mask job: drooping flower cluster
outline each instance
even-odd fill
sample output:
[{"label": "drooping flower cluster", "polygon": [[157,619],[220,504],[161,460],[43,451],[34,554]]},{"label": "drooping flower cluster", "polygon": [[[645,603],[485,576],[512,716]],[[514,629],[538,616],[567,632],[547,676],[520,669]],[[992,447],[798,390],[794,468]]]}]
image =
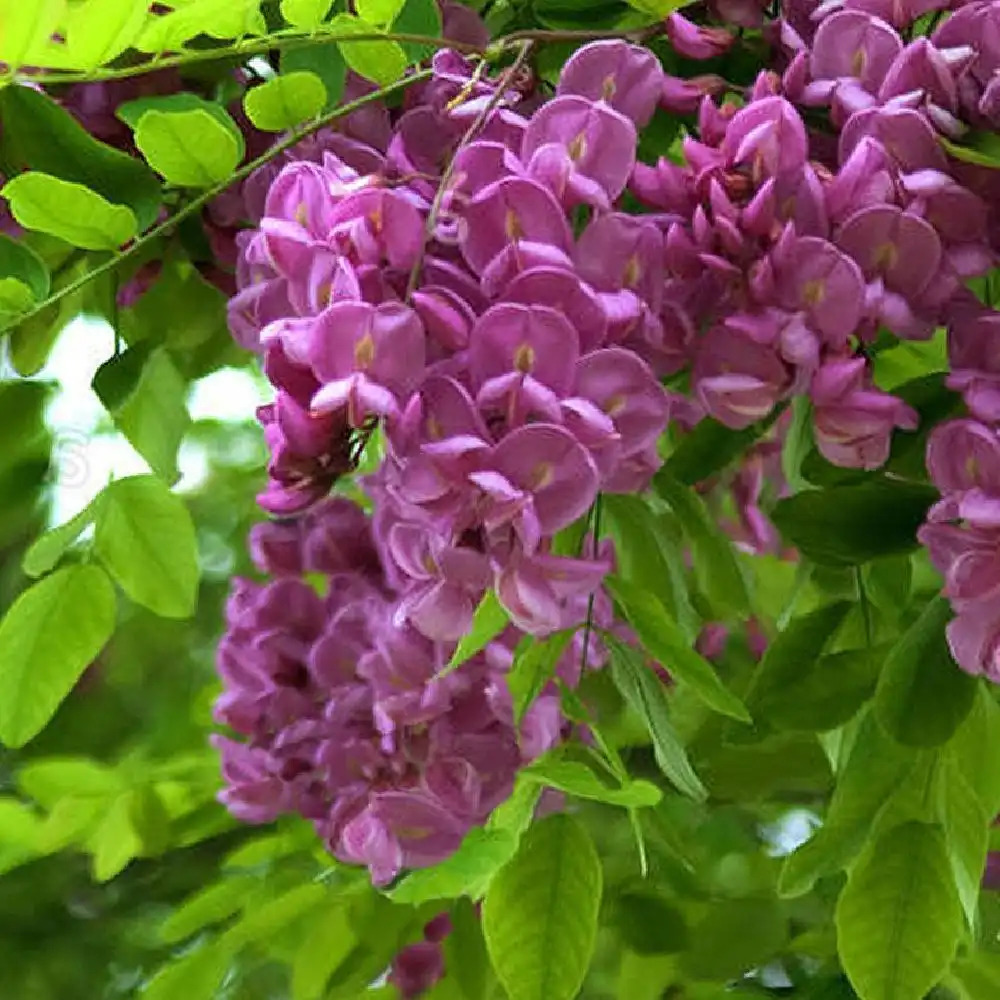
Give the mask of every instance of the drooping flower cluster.
[{"label": "drooping flower cluster", "polygon": [[[433,640],[453,641],[466,632],[479,599],[491,584],[518,627],[542,635],[578,622],[609,564],[552,554],[553,538],[587,512],[599,492],[641,490],[657,467],[656,442],[668,419],[669,398],[655,377],[667,369],[658,315],[660,234],[637,219],[612,210],[634,167],[637,122],[648,121],[658,99],[660,79],[657,61],[641,50],[612,43],[583,50],[565,69],[558,96],[526,118],[510,108],[518,93],[497,96],[494,81],[474,79],[470,63],[450,51],[435,56],[436,77],[414,95],[385,152],[369,148],[351,157],[326,152],[322,164],[294,162],[270,186],[260,227],[244,241],[239,275],[242,291],[231,303],[231,327],[243,344],[263,350],[266,370],[279,391],[276,403],[261,414],[272,449],[271,485],[260,501],[275,514],[290,514],[313,503],[350,467],[359,436],[376,420],[386,423],[387,458],[368,486],[376,502],[377,535],[398,586],[408,591],[399,614]],[[458,149],[435,208],[438,180],[461,137],[478,115],[483,118],[477,138]],[[575,240],[568,215],[582,209],[588,219]],[[596,84],[612,102],[587,96]]]},{"label": "drooping flower cluster", "polygon": [[[635,166],[636,124],[649,120],[660,92],[657,62],[641,50],[615,42],[583,51],[566,67],[557,97],[525,117],[513,109],[521,95],[475,75],[469,62],[448,51],[434,58],[435,77],[412,95],[383,150],[351,138],[327,145],[319,162],[295,160],[269,183],[259,229],[240,237],[239,292],[230,305],[231,327],[242,344],[260,351],[278,398],[259,413],[272,454],[262,506],[285,520],[259,526],[252,540],[258,565],[274,583],[237,583],[218,660],[226,686],[217,717],[250,741],[221,740],[231,810],[254,822],[293,810],[310,818],[338,858],[368,864],[377,882],[442,858],[509,793],[517,767],[560,739],[564,725],[555,693],[543,693],[516,731],[504,677],[522,632],[543,635],[585,623],[612,626],[610,600],[597,588],[613,561],[608,542],[571,555],[557,553],[556,536],[586,514],[599,492],[642,490],[659,464],[655,446],[670,413],[654,307],[660,274],[645,267],[659,233],[612,209]],[[364,485],[375,504],[371,521],[326,496],[379,423],[384,430],[385,460]],[[493,587],[514,624],[459,670],[440,675],[482,597]],[[562,680],[576,684],[582,665],[599,666],[606,652],[590,632],[576,635],[557,667]],[[329,574],[329,590],[322,598],[300,577],[305,573]],[[476,139],[459,142],[477,119]],[[569,216],[582,224],[575,239]]]},{"label": "drooping flower cluster", "polygon": [[329,498],[295,521],[258,524],[250,539],[257,568],[273,577],[267,584],[237,579],[227,606],[228,630],[218,650],[218,667],[226,688],[215,707],[217,720],[248,739],[245,743],[217,736],[227,787],[222,799],[234,814],[247,822],[269,822],[282,813],[296,812],[312,821],[332,852],[342,860],[368,865],[376,883],[388,883],[402,868],[434,864],[455,850],[465,833],[510,794],[517,768],[559,740],[562,725],[557,696],[543,693],[516,731],[504,677],[517,636],[513,628],[459,670],[438,677],[447,662],[440,647],[408,625],[397,623],[398,600],[373,541],[371,523],[362,510],[344,498]]}]

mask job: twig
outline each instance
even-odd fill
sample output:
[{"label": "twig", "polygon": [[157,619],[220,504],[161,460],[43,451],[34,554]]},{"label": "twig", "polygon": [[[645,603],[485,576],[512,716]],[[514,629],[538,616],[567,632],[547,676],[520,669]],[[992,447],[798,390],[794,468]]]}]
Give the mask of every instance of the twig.
[{"label": "twig", "polygon": [[211,200],[297,144],[303,139],[325,127],[333,121],[387,95],[429,78],[433,75],[433,70],[422,70],[320,116],[303,126],[259,156],[238,169],[229,177],[208,189],[153,229],[140,237],[129,247],[50,296],[17,319],[13,327],[34,317],[55,303],[80,289],[96,278],[115,269],[123,262],[154,240],[167,233],[183,221],[197,213]]},{"label": "twig", "polygon": [[419,253],[410,273],[405,300],[409,302],[416,289],[426,253],[427,244],[431,240],[436,229],[444,197],[447,192],[455,170],[455,164],[458,153],[473,140],[502,101],[509,86],[527,58],[533,45],[533,40],[527,39],[520,43],[520,49],[514,61],[498,80],[496,92],[492,96],[490,100],[481,110],[460,140],[441,179],[430,208],[425,227],[425,237]]},{"label": "twig", "polygon": [[[276,34],[209,49],[192,50],[169,56],[157,57],[145,62],[123,67],[108,67],[85,71],[23,72],[13,74],[13,78],[46,85],[113,81],[197,63],[264,54],[276,49],[290,50],[320,44],[341,44],[386,41],[408,44],[424,45],[435,48],[449,48],[470,55],[481,54],[483,50],[479,46],[420,34],[378,32],[345,34],[318,30],[308,35],[296,34]],[[5,81],[0,74],[0,86]]]}]

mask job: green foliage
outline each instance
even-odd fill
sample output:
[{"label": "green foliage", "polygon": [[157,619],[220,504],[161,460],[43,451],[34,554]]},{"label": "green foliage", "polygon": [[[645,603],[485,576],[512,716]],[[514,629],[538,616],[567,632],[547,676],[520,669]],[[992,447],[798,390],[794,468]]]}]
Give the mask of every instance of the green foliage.
[{"label": "green foliage", "polygon": [[9,747],[21,747],[39,733],[111,636],[115,620],[115,596],[109,580],[99,567],[82,565],[64,568],[36,583],[22,594],[0,622],[0,683],[7,695],[0,701],[0,740]]},{"label": "green foliage", "polygon": [[[399,44],[393,41],[375,41],[344,42],[340,46],[341,53],[348,67],[367,80],[383,85],[397,80],[403,73],[408,63],[406,54]],[[367,35],[377,31],[374,27],[356,15],[338,14],[330,22],[331,27],[338,35]]]},{"label": "green foliage", "polygon": [[951,657],[945,636],[945,627],[951,616],[951,610],[945,597],[937,597],[928,604],[921,615],[890,652],[881,670],[874,704],[879,720],[888,733],[901,744],[920,747],[937,746],[947,741],[971,710],[976,692],[976,680],[957,668]]},{"label": "green foliage", "polygon": [[922,1000],[943,974],[952,959],[960,933],[961,908],[949,867],[946,841],[939,827],[917,821],[886,829],[866,851],[850,875],[838,902],[836,918],[839,951],[851,983],[865,1000]]},{"label": "green foliage", "polygon": [[[256,830],[234,820],[219,802],[219,756],[208,744],[218,683],[212,666],[231,577],[255,575],[245,547],[266,460],[250,406],[241,421],[191,418],[194,383],[224,368],[253,379],[250,355],[232,343],[215,251],[230,234],[207,204],[247,158],[239,101],[254,128],[279,134],[311,122],[341,102],[349,68],[376,85],[392,83],[436,51],[443,21],[437,0],[177,0],[155,8],[125,0],[0,2],[0,170],[14,215],[28,234],[0,240],[0,321],[12,370],[0,384],[0,740],[5,746],[0,818],[0,994],[23,1000],[88,997],[170,1000],[356,1000],[399,995],[382,977],[402,948],[422,941],[428,920],[447,912],[453,929],[442,945],[445,974],[426,1000],[646,1000],[781,996],[805,1000],[994,1000],[1000,993],[1000,897],[982,884],[1000,805],[1000,714],[995,687],[956,668],[944,635],[951,611],[916,532],[938,492],[926,483],[925,442],[934,426],[963,412],[962,397],[947,388],[947,331],[919,343],[881,335],[872,348],[873,380],[918,411],[919,430],[894,434],[889,462],[877,473],[834,467],[815,448],[809,403],[798,398],[740,432],[708,419],[658,442],[665,464],[646,495],[609,494],[554,541],[554,554],[588,558],[589,532],[615,542],[615,569],[586,623],[516,645],[505,683],[488,697],[521,726],[522,752],[551,724],[545,699],[558,695],[566,722],[558,746],[523,764],[509,796],[444,862],[412,869],[377,891],[362,870],[333,859],[310,823],[285,817]],[[94,340],[93,390],[107,417],[78,455],[46,426],[51,386],[19,377],[40,371],[65,326],[84,314],[106,325],[65,334]],[[670,0],[500,0],[485,7],[493,31],[625,32],[653,28],[680,5]],[[73,95],[60,82],[36,91],[12,78],[17,66],[111,82],[163,65],[178,67],[184,90],[164,96],[128,82],[133,98],[109,110],[131,130],[139,156],[94,140],[67,110]],[[781,465],[791,496],[766,484],[758,504],[801,558],[750,555],[728,535],[741,512],[733,478],[749,447],[770,437],[785,408]],[[490,590],[450,659],[446,645],[433,686],[462,703],[466,661],[488,648],[499,659],[510,616]],[[658,38],[648,44],[670,74],[715,73],[741,87],[760,69],[760,38],[742,31],[725,57],[694,70]],[[694,120],[659,110],[639,141],[640,160],[678,159]],[[102,446],[127,441],[153,474],[114,479],[92,499]],[[549,86],[580,40],[537,41],[528,65]],[[974,132],[944,147],[956,159],[996,166],[992,137]],[[157,277],[138,299],[118,294],[152,268]],[[53,528],[52,495],[79,512]],[[995,303],[995,275],[972,283],[976,296]],[[419,732],[399,753],[419,771]],[[487,51],[491,73],[510,63],[509,49]],[[88,480],[86,496],[68,484],[75,460]],[[382,450],[379,431],[361,461],[368,473]],[[608,595],[623,614],[607,629]],[[179,479],[189,450],[199,471]],[[142,239],[166,215],[184,215]]]},{"label": "green foliage", "polygon": [[39,172],[26,172],[8,182],[0,192],[8,201],[14,218],[25,228],[55,236],[75,246],[93,250],[115,250],[137,234],[137,219],[128,207],[113,204],[84,186]]},{"label": "green foliage", "polygon": [[503,631],[509,623],[508,613],[497,597],[495,591],[489,589],[476,609],[469,631],[459,642],[446,669],[445,674],[452,671],[481,651]]},{"label": "green foliage", "polygon": [[201,108],[171,112],[148,109],[138,120],[135,131],[135,143],[151,166],[171,184],[186,187],[210,187],[226,179],[242,159],[243,149],[232,130],[221,123],[215,115]]},{"label": "green foliage", "polygon": [[139,230],[144,230],[155,220],[161,201],[161,191],[154,175],[138,160],[93,139],[73,117],[48,96],[24,86],[8,86],[0,90],[0,122],[3,128],[3,141],[0,145],[0,165],[9,177],[28,169],[51,175],[64,181],[84,186],[113,204],[127,207],[135,214]]},{"label": "green foliage", "polygon": [[95,551],[113,578],[133,600],[160,615],[179,618],[189,617],[194,612],[199,572],[195,534],[190,515],[182,502],[155,477],[141,476],[117,480],[104,491],[96,521],[94,541]]},{"label": "green foliage", "polygon": [[749,722],[750,717],[744,705],[723,683],[711,664],[690,647],[678,627],[655,596],[616,576],[607,582],[608,588],[635,629],[648,653],[667,668],[674,677],[686,684],[712,709],[740,721]]},{"label": "green foliage", "polygon": [[916,530],[924,519],[927,509],[938,497],[937,491],[929,487],[880,478],[856,484],[834,486],[821,490],[810,490],[781,501],[774,507],[773,518],[783,537],[809,558],[824,565],[837,566],[859,565],[879,557],[912,550],[917,547]]},{"label": "green foliage", "polygon": [[256,127],[265,131],[283,131],[294,127],[316,116],[327,104],[327,91],[321,78],[311,72],[286,72],[247,92],[244,103],[247,116]]},{"label": "green foliage", "polygon": [[572,1000],[582,985],[595,943],[602,886],[601,866],[596,850],[585,830],[568,815],[553,815],[532,826],[524,838],[516,855],[499,873],[489,888],[483,907],[483,926],[488,952],[498,976],[511,1000]]}]

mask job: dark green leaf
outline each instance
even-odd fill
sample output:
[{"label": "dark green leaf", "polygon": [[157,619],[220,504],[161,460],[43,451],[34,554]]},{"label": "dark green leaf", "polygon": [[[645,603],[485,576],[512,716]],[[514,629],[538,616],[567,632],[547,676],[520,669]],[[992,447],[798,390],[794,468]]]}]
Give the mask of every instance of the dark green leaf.
[{"label": "dark green leaf", "polygon": [[654,745],[654,752],[658,765],[665,775],[681,792],[696,800],[702,801],[707,798],[707,792],[690,762],[671,721],[663,685],[635,651],[619,643],[611,643],[611,669],[614,682],[625,701],[644,722]]},{"label": "dark green leaf", "polygon": [[669,901],[655,896],[637,892],[627,892],[616,897],[613,902],[613,918],[614,924],[627,947],[638,954],[645,955],[672,954],[683,951],[688,947],[690,936],[683,913]]},{"label": "dark green leaf", "polygon": [[690,433],[686,435],[666,461],[665,467],[677,481],[692,486],[711,477],[744,453],[756,441],[766,433],[776,419],[776,415],[742,430],[733,430],[709,418],[701,420]]},{"label": "dark green leaf", "polygon": [[462,1000],[486,1000],[487,985],[490,981],[490,967],[480,917],[469,899],[460,899],[451,908],[450,915],[452,930],[444,942],[445,966],[448,976],[454,979],[459,989]]},{"label": "dark green leaf", "polygon": [[554,675],[556,665],[572,638],[575,630],[565,630],[543,639],[529,638],[517,650],[510,670],[507,675],[507,682],[512,698],[515,723],[520,723],[528,709]]},{"label": "dark green leaf", "polygon": [[1000,170],[1000,139],[995,132],[989,131],[966,133],[961,144],[954,143],[942,136],[937,137],[950,156],[958,160],[984,167]]},{"label": "dark green leaf", "polygon": [[862,719],[859,731],[828,806],[824,823],[807,842],[786,858],[779,881],[781,895],[798,896],[810,891],[818,878],[836,872],[850,862],[860,849],[870,828],[891,795],[915,766],[915,755],[898,746],[883,733],[873,716],[869,713]]},{"label": "dark green leaf", "polygon": [[935,373],[916,378],[893,388],[892,392],[916,410],[920,421],[916,433],[895,433],[886,471],[905,478],[922,481],[927,479],[925,460],[927,439],[932,428],[947,419],[960,415],[963,411],[963,402],[960,394],[946,387],[944,374]]},{"label": "dark green leaf", "polygon": [[945,839],[939,826],[911,822],[883,831],[854,867],[837,904],[836,919],[839,955],[853,986],[864,1000],[922,1000],[941,977],[953,958],[962,925],[962,913],[949,862]]},{"label": "dark green leaf", "polygon": [[206,927],[226,920],[239,911],[245,904],[249,893],[254,886],[255,880],[245,875],[226,878],[203,889],[184,901],[160,926],[160,937],[166,942],[171,944],[180,942]]},{"label": "dark green leaf", "polygon": [[0,277],[17,279],[29,288],[35,300],[42,300],[49,294],[50,286],[49,274],[42,260],[25,244],[14,240],[7,236],[0,235]]},{"label": "dark green leaf", "polygon": [[784,945],[788,935],[787,922],[779,904],[772,900],[724,900],[713,905],[691,931],[692,948],[681,958],[682,968],[695,979],[720,980],[738,979],[752,969],[766,964]]},{"label": "dark green leaf", "polygon": [[34,584],[16,600],[0,623],[0,687],[5,692],[0,704],[0,740],[9,747],[22,747],[41,731],[113,633],[115,615],[115,596],[106,575],[98,567],[81,565],[65,568]]},{"label": "dark green leaf", "polygon": [[[436,0],[406,0],[392,25],[392,31],[396,33],[414,34],[437,38],[441,36],[442,30],[441,12]],[[403,48],[410,61],[421,61],[432,56],[435,50],[431,46],[415,43],[404,43]]]},{"label": "dark green leaf", "polygon": [[675,622],[671,620],[661,602],[653,595],[617,577],[611,577],[606,582],[607,589],[621,606],[629,621],[636,630],[647,652],[664,666],[674,677],[690,686],[711,709],[743,722],[750,722],[750,716],[740,699],[725,686],[710,663],[693,650]]},{"label": "dark green leaf", "polygon": [[952,615],[950,603],[940,595],[928,604],[921,615],[896,644],[889,654],[879,680],[875,701],[875,710],[881,724],[894,739],[907,746],[927,747],[945,744],[972,709],[977,683],[975,678],[961,670],[952,660],[944,629]]},{"label": "dark green leaf", "polygon": [[794,682],[815,665],[833,635],[841,625],[851,607],[846,601],[824,606],[802,617],[794,619],[769,644],[762,660],[755,672],[746,699],[749,708],[755,715],[759,707],[765,716],[769,700],[776,699],[780,702],[788,685]]},{"label": "dark green leaf", "polygon": [[154,175],[138,160],[93,139],[73,117],[48,96],[24,86],[9,86],[0,90],[0,119],[3,125],[3,144],[0,150],[0,160],[7,176],[14,176],[27,169],[37,170],[86,187],[113,203],[130,207],[136,215],[140,231],[155,222],[161,199],[161,187]]},{"label": "dark green leaf", "polygon": [[502,869],[490,885],[483,907],[483,929],[491,962],[510,1000],[573,1000],[581,988],[594,950],[602,891],[602,872],[599,858],[586,830],[567,814],[555,814],[537,823],[526,834],[515,857]]},{"label": "dark green leaf", "polygon": [[721,531],[709,513],[702,499],[691,489],[676,479],[664,467],[654,478],[653,485],[656,492],[670,505],[681,525],[692,550],[695,571],[702,590],[714,606],[727,613],[736,614],[748,614],[750,604],[745,582],[730,541]]},{"label": "dark green leaf", "polygon": [[781,501],[775,506],[772,517],[786,541],[794,545],[807,557],[822,564],[838,566],[858,565],[882,556],[909,551],[917,547],[916,531],[924,519],[928,507],[939,498],[935,489],[917,484],[886,480],[868,482],[807,491]]}]

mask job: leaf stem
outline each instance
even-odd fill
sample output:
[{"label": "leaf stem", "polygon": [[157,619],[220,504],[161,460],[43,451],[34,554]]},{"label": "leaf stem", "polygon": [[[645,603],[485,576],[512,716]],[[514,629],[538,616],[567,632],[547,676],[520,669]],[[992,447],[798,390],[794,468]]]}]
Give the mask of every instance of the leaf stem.
[{"label": "leaf stem", "polygon": [[433,70],[428,69],[419,71],[396,82],[323,114],[295,131],[259,156],[242,166],[229,177],[208,189],[154,228],[138,238],[131,246],[54,293],[17,319],[16,326],[33,318],[55,303],[79,290],[97,277],[112,271],[151,242],[167,233],[183,221],[197,213],[209,202],[231,186],[239,182],[307,137],[323,128],[335,120],[389,94],[431,77]]}]

